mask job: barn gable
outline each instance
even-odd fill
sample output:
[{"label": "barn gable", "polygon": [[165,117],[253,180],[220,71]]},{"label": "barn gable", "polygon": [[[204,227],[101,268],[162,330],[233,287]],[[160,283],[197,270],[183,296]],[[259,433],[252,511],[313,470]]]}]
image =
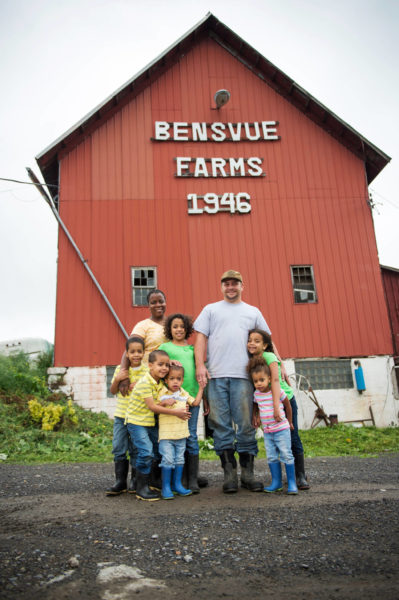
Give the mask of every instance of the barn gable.
[{"label": "barn gable", "polygon": [[[46,183],[53,185],[58,185],[58,160],[79,143],[102,123],[116,113],[127,103],[139,94],[172,66],[180,61],[191,48],[201,40],[208,38],[212,39],[271,87],[317,124],[347,147],[364,162],[368,184],[372,181],[391,159],[336,115],[273,64],[264,57],[213,15],[209,12],[206,17],[179,39],[169,48],[111,95],[36,157]],[[55,188],[50,188],[51,193],[56,197]]]}]

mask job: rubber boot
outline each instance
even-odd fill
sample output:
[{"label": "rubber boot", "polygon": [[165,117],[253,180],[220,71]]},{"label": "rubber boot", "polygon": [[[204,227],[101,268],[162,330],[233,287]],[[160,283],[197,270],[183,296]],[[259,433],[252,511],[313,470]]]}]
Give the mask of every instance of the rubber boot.
[{"label": "rubber boot", "polygon": [[302,454],[294,456],[295,464],[296,483],[299,490],[309,490],[310,486],[306,478],[304,463],[304,456],[305,455]]},{"label": "rubber boot", "polygon": [[276,462],[272,463],[268,463],[269,467],[272,477],[272,481],[270,485],[266,487],[264,487],[264,491],[270,493],[276,492],[278,491],[282,491],[282,479],[281,466],[280,462]]},{"label": "rubber boot", "polygon": [[198,455],[187,454],[186,458],[186,462],[185,466],[187,471],[187,487],[191,490],[194,495],[200,492],[198,481],[199,457]]},{"label": "rubber boot", "polygon": [[131,477],[128,489],[128,493],[134,494],[135,492],[136,494],[136,471],[135,467],[131,466]]},{"label": "rubber boot", "polygon": [[142,500],[149,501],[155,501],[160,500],[160,494],[156,491],[149,488],[150,473],[145,474],[136,469],[136,497]]},{"label": "rubber boot", "polygon": [[237,463],[234,454],[234,449],[227,449],[229,450],[224,450],[220,456],[222,467],[224,471],[223,493],[236,493],[238,490]]},{"label": "rubber boot", "polygon": [[173,467],[162,467],[162,490],[161,494],[163,499],[167,500],[174,499],[174,495],[171,488],[171,480],[173,471]]},{"label": "rubber boot", "polygon": [[242,487],[254,492],[259,492],[263,491],[263,486],[262,482],[256,480],[254,476],[254,456],[248,453],[239,453],[239,461],[241,468],[241,487]]},{"label": "rubber boot", "polygon": [[178,495],[183,496],[187,496],[192,494],[192,490],[184,488],[181,482],[183,470],[184,465],[175,465],[173,475],[173,491],[175,491]]},{"label": "rubber boot", "polygon": [[118,461],[114,462],[115,475],[116,481],[113,487],[107,490],[106,491],[106,495],[118,495],[127,491],[127,480],[129,465],[129,461],[125,459],[126,460]]},{"label": "rubber boot", "polygon": [[162,471],[160,465],[160,460],[154,459],[152,462],[150,474],[149,487],[154,490],[161,491],[162,487]]},{"label": "rubber boot", "polygon": [[185,461],[182,474],[182,478],[181,481],[183,486],[188,488],[189,487],[188,482],[188,452],[186,451],[184,455],[184,459]]},{"label": "rubber boot", "polygon": [[186,450],[185,455],[185,462],[182,479],[182,484],[186,487],[190,488],[194,494],[200,491],[195,491],[195,487],[201,488],[206,487],[209,485],[208,479],[204,476],[198,475],[198,467],[197,470],[196,486],[192,480],[190,484],[188,477],[188,468],[189,458],[197,455],[191,455]]},{"label": "rubber boot", "polygon": [[287,494],[291,495],[298,494],[298,490],[296,482],[295,473],[295,465],[293,464],[285,464],[286,473],[287,477],[287,485],[288,483]]}]

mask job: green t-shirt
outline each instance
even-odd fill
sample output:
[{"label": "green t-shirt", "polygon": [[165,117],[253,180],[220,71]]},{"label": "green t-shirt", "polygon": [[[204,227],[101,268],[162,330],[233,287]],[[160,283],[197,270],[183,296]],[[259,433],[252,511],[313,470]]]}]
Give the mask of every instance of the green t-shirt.
[{"label": "green t-shirt", "polygon": [[274,362],[278,362],[278,368],[280,385],[281,389],[285,392],[286,395],[289,400],[294,396],[294,390],[287,384],[285,380],[282,380],[281,373],[280,363],[277,358],[275,354],[271,352],[264,352],[263,357],[268,365]]},{"label": "green t-shirt", "polygon": [[194,349],[193,345],[187,345],[183,346],[177,345],[172,342],[166,342],[159,345],[159,350],[164,350],[168,354],[170,359],[179,361],[182,365],[184,369],[184,373],[183,388],[194,398],[196,397],[199,387],[195,375],[195,368]]}]

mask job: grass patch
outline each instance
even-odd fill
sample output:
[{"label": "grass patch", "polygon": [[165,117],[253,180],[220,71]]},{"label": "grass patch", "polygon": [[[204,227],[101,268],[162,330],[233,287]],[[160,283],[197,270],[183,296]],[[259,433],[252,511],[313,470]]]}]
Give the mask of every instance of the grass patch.
[{"label": "grass patch", "polygon": [[299,432],[305,449],[305,455],[308,457],[323,456],[338,456],[353,455],[366,457],[386,452],[399,452],[399,427],[378,428],[373,426],[367,427],[356,427],[349,425],[338,424],[330,428],[324,427]]},{"label": "grass patch", "polygon": [[[399,452],[399,428],[395,427],[381,428],[371,427],[356,427],[349,425],[338,424],[332,427],[320,427],[309,430],[301,430],[300,435],[304,449],[305,457],[334,456],[351,456],[368,457],[385,452]],[[259,448],[259,457],[265,457],[265,453],[263,440],[259,440],[258,444]]]},{"label": "grass patch", "polygon": [[[330,428],[324,427],[300,431],[300,436],[304,447],[305,457],[332,456],[350,456],[368,457],[377,455],[384,452],[399,452],[399,427],[382,428],[370,427],[356,427],[349,425],[339,424]],[[211,460],[217,458],[213,450],[213,441],[210,439],[200,443],[200,458]],[[266,458],[263,437],[258,440],[259,458]]]}]

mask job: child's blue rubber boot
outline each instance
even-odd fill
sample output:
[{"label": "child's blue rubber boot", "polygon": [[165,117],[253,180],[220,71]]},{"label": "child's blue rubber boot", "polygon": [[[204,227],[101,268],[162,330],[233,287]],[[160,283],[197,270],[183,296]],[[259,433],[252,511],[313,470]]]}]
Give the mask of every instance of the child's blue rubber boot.
[{"label": "child's blue rubber boot", "polygon": [[182,476],[184,465],[176,465],[174,469],[173,480],[173,491],[177,493],[178,495],[183,496],[187,496],[192,494],[192,491],[183,487],[181,480],[182,480]]},{"label": "child's blue rubber boot", "polygon": [[173,493],[171,489],[171,479],[173,468],[171,467],[162,467],[162,488],[161,495],[164,500],[174,499],[174,497]]},{"label": "child's blue rubber boot", "polygon": [[268,463],[269,467],[272,477],[272,481],[270,485],[266,487],[264,487],[264,491],[268,493],[276,492],[282,490],[282,479],[281,466],[280,462],[274,462],[272,463]]},{"label": "child's blue rubber boot", "polygon": [[298,490],[296,482],[295,468],[295,464],[285,464],[288,485],[287,494],[292,494],[290,495],[298,494]]}]

